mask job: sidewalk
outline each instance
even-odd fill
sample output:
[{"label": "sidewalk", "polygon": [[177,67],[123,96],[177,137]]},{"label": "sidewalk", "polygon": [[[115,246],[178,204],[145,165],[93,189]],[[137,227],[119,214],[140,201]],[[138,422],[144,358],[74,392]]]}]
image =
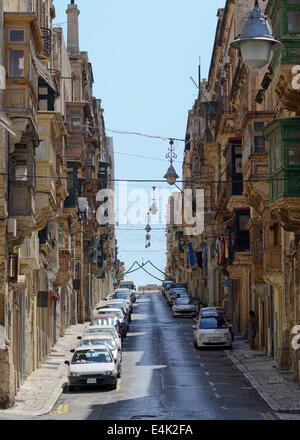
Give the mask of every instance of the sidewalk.
[{"label": "sidewalk", "polygon": [[265,353],[255,350],[250,350],[250,345],[246,339],[236,336],[232,351],[225,351],[227,355],[232,361],[236,367],[240,370],[250,383],[257,391],[261,397],[271,408],[275,412],[279,413],[300,414],[300,383],[293,380],[291,372],[278,370],[276,366],[276,362],[270,358]]},{"label": "sidewalk", "polygon": [[60,338],[56,344],[52,349],[50,354],[37,370],[34,371],[24,382],[21,386],[16,396],[14,407],[4,410],[0,410],[0,416],[3,415],[13,418],[16,416],[39,416],[50,412],[56,402],[61,394],[63,389],[63,384],[67,382],[67,367],[64,362],[71,359],[72,355],[69,349],[74,348],[78,345],[77,335],[81,337],[87,324],[79,324],[71,326],[65,331],[65,336]]}]

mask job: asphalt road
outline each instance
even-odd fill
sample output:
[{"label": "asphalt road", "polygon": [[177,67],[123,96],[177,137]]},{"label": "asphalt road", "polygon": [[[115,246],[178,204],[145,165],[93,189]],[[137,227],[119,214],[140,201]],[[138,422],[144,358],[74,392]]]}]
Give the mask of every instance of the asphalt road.
[{"label": "asphalt road", "polygon": [[273,420],[278,419],[226,356],[223,349],[215,349],[196,350],[193,345],[193,318],[172,318],[171,311],[163,296],[152,294],[140,295],[135,305],[129,332],[124,344],[122,375],[116,390],[112,391],[97,388],[77,390],[69,393],[67,386],[50,414],[39,418],[39,420],[212,420]]}]

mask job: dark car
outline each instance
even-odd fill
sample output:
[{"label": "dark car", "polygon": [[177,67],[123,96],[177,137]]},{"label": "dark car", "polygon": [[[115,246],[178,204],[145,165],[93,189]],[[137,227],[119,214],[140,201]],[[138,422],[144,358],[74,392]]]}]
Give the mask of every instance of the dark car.
[{"label": "dark car", "polygon": [[184,295],[188,296],[188,291],[184,288],[172,288],[167,292],[166,297],[167,301],[170,306],[172,305],[173,301],[174,300],[181,294],[186,294]]}]

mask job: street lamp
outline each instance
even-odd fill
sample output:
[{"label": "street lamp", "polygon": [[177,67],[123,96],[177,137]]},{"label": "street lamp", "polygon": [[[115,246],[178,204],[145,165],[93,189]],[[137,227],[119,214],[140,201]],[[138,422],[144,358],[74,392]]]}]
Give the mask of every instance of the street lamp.
[{"label": "street lamp", "polygon": [[281,42],[275,39],[272,33],[272,30],[267,18],[262,12],[260,8],[257,0],[255,0],[255,5],[243,28],[241,34],[229,45],[232,47],[241,51],[241,55],[244,63],[251,69],[260,69],[266,65],[269,61],[272,49],[276,49],[281,46]]},{"label": "street lamp", "polygon": [[166,156],[167,159],[170,159],[170,167],[169,167],[167,172],[164,177],[167,181],[169,185],[173,185],[175,184],[178,177],[179,177],[176,172],[173,166],[173,160],[177,158],[177,156],[174,151],[174,146],[173,148],[174,142],[172,138],[170,141],[170,145],[168,154]]}]

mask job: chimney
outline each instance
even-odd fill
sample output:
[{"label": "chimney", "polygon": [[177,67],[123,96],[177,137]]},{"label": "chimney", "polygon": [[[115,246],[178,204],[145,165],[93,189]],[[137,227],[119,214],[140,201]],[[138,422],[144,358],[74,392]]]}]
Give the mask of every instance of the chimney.
[{"label": "chimney", "polygon": [[79,29],[78,16],[80,12],[78,9],[76,4],[74,4],[74,0],[71,0],[71,4],[68,5],[68,10],[67,8],[66,12],[68,16],[67,27],[67,48],[70,53],[79,53]]}]

